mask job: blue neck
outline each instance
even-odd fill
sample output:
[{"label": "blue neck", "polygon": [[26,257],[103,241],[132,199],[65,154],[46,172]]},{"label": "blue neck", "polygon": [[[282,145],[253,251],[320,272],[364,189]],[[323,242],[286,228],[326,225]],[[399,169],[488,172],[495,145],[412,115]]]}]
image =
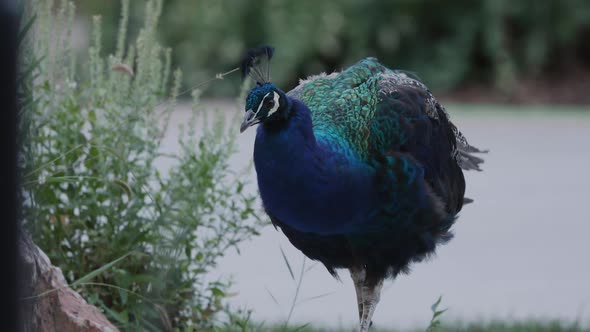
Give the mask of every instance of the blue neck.
[{"label": "blue neck", "polygon": [[267,212],[285,224],[302,231],[330,234],[344,232],[360,222],[365,221],[377,202],[373,188],[373,170],[354,158],[347,157],[332,150],[327,143],[316,139],[309,109],[300,101],[292,98],[289,116],[283,124],[260,125],[257,131],[254,153],[254,159],[260,193]]}]

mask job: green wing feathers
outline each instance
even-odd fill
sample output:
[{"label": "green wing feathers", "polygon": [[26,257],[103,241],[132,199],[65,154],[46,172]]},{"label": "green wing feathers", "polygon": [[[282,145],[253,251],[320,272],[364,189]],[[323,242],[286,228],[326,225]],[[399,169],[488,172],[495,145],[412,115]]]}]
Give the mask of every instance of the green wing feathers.
[{"label": "green wing feathers", "polygon": [[[403,71],[391,70],[384,66],[375,58],[365,58],[342,72],[336,72],[328,75],[322,74],[301,81],[299,85],[287,94],[305,103],[311,112],[315,135],[318,140],[347,155],[351,154],[363,161],[373,158],[375,153],[382,153],[389,149],[402,145],[407,137],[401,124],[409,116],[403,107],[396,107],[396,103],[392,101],[401,90],[416,89],[424,96],[420,106],[423,114],[436,121],[443,116],[446,123],[448,116],[444,109],[436,100],[426,86],[413,75]],[[457,144],[454,154],[459,165],[467,169],[478,169],[478,165],[482,160],[470,154],[481,151],[469,145],[461,133],[451,124]]]},{"label": "green wing feathers", "polygon": [[[370,146],[371,130],[376,128],[371,128],[371,123],[376,117],[379,109],[378,105],[382,98],[382,93],[388,89],[392,89],[394,85],[404,84],[423,85],[416,80],[403,73],[390,70],[382,65],[374,58],[367,58],[339,73],[325,74],[314,76],[302,81],[297,87],[288,93],[292,97],[296,98],[304,102],[311,111],[315,134],[318,140],[323,140],[343,150],[351,149],[361,160],[368,160],[370,151],[386,147]],[[383,137],[395,138],[395,125],[391,126],[382,126],[383,132],[373,133]],[[383,139],[381,143],[388,143]]]}]

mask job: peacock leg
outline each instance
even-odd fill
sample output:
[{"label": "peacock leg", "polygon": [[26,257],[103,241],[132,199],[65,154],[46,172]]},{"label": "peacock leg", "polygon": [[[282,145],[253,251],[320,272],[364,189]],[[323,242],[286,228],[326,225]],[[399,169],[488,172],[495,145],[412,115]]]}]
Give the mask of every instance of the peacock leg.
[{"label": "peacock leg", "polygon": [[377,305],[380,299],[380,294],[382,289],[383,283],[382,279],[374,283],[368,283],[366,280],[362,287],[363,301],[363,310],[361,318],[360,327],[360,332],[367,332],[371,324],[372,317],[375,311]]},{"label": "peacock leg", "polygon": [[350,268],[351,277],[355,287],[359,316],[359,322],[362,318],[363,312],[363,296],[362,289],[365,279],[366,274],[364,268]]}]

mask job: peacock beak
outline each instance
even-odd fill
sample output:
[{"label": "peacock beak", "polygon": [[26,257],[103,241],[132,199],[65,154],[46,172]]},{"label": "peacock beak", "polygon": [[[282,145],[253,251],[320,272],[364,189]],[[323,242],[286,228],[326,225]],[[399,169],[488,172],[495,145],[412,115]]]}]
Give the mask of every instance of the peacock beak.
[{"label": "peacock beak", "polygon": [[240,127],[240,133],[243,133],[247,128],[260,122],[260,119],[256,118],[256,113],[252,110],[251,109],[246,112],[244,119]]}]

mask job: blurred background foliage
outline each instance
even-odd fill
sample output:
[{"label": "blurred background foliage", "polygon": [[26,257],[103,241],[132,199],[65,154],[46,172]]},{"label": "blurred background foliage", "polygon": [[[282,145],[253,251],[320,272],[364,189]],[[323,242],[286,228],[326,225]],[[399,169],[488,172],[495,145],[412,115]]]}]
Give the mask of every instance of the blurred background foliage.
[{"label": "blurred background foliage", "polygon": [[[274,81],[286,89],[294,86],[299,78],[323,71],[339,70],[367,56],[376,56],[388,66],[416,72],[436,92],[442,93],[477,85],[508,97],[522,80],[554,82],[568,78],[577,83],[579,75],[590,73],[590,1],[584,0],[510,1],[506,0],[456,1],[423,0],[419,1],[399,0],[388,1],[366,0],[314,1],[309,0],[293,1],[270,0],[252,1],[227,0],[209,1],[167,0],[164,4],[159,32],[161,41],[174,49],[172,59],[184,72],[184,84],[190,86],[208,79],[218,73],[234,68],[247,48],[267,43],[276,47],[273,76]],[[103,14],[105,30],[105,50],[114,49],[115,41],[106,36],[114,36],[120,14],[120,1],[78,1],[82,15]],[[234,75],[208,92],[217,95],[234,96],[239,82],[239,75]],[[130,32],[137,33],[143,14],[144,1],[132,1],[130,17]]]}]

